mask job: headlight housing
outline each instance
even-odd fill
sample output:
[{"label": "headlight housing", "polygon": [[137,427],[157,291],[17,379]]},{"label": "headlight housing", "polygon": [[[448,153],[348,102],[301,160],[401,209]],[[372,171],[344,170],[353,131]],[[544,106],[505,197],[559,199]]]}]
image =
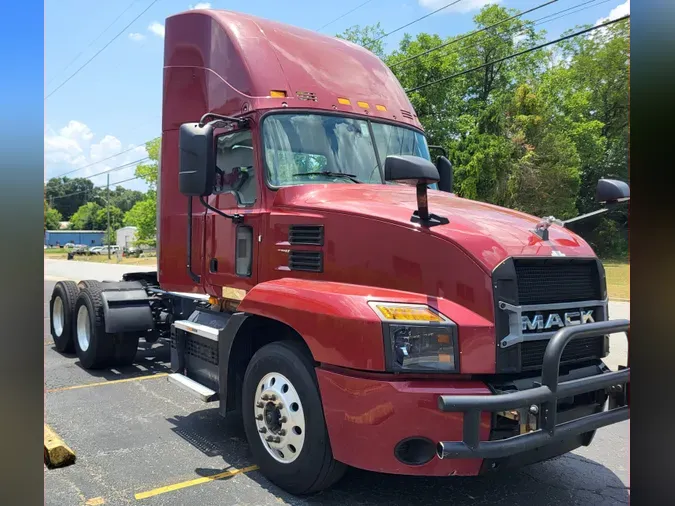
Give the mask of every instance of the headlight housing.
[{"label": "headlight housing", "polygon": [[453,321],[426,305],[379,302],[368,302],[371,307],[383,322],[383,330],[385,342],[385,362],[387,370],[394,372],[421,372],[438,373],[459,372],[459,358],[457,325]]}]

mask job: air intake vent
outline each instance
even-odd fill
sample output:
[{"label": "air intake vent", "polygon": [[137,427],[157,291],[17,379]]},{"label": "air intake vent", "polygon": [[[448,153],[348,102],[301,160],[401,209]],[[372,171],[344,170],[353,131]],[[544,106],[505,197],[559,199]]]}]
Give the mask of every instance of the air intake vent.
[{"label": "air intake vent", "polygon": [[401,112],[402,116],[408,119],[413,119],[413,115],[409,111],[403,110],[401,110]]},{"label": "air intake vent", "polygon": [[289,268],[294,271],[323,272],[322,252],[318,251],[295,251],[291,250],[289,254]]},{"label": "air intake vent", "polygon": [[323,246],[323,226],[317,225],[291,225],[289,228],[289,243],[292,245],[316,245]]},{"label": "air intake vent", "polygon": [[313,101],[316,102],[317,98],[315,94],[311,92],[298,91],[297,93],[296,91],[296,96],[301,100]]},{"label": "air intake vent", "polygon": [[562,303],[602,299],[602,290],[597,263],[593,260],[523,259],[518,259],[514,261],[517,278],[518,292],[518,297],[520,305]]},{"label": "air intake vent", "polygon": [[[577,362],[602,358],[604,354],[604,336],[594,336],[590,337],[573,339],[565,348],[561,360],[562,364]],[[521,366],[523,370],[528,369],[541,369],[543,362],[545,349],[550,340],[541,340],[523,342],[521,346]]]}]

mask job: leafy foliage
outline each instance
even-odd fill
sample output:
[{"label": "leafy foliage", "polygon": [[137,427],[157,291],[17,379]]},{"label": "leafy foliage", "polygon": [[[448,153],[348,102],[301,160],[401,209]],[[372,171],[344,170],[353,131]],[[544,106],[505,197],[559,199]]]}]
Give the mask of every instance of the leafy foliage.
[{"label": "leafy foliage", "polygon": [[[560,44],[496,63],[492,62],[541,43],[546,32],[535,30],[532,22],[521,18],[505,21],[519,11],[491,4],[482,9],[474,18],[476,34],[460,34],[444,39],[434,34],[405,35],[396,50],[388,54],[375,52],[392,70],[409,94],[410,99],[431,143],[446,147],[455,172],[455,191],[458,195],[513,208],[538,216],[554,216],[564,219],[598,209],[594,197],[597,180],[603,177],[612,177],[628,181],[629,24],[624,21],[596,31],[590,36],[572,38]],[[626,211],[612,213],[613,221],[604,220],[586,236],[598,254],[618,255],[627,252]],[[379,26],[354,26],[338,36],[367,47],[378,31]],[[420,86],[448,76],[456,77],[415,90]],[[499,26],[484,29],[500,21]]]},{"label": "leafy foliage", "polygon": [[59,221],[62,221],[62,217],[60,212],[55,209],[50,207],[45,199],[44,204],[44,226],[45,230],[58,230],[60,225]]},{"label": "leafy foliage", "polygon": [[158,176],[159,164],[159,158],[161,150],[161,139],[157,138],[145,144],[150,160],[147,164],[139,165],[136,169],[136,175],[147,182],[149,189],[144,199],[136,202],[130,210],[125,214],[124,223],[129,226],[136,226],[138,230],[136,236],[138,244],[143,244],[152,246],[156,246],[156,215],[157,199],[156,188]]}]

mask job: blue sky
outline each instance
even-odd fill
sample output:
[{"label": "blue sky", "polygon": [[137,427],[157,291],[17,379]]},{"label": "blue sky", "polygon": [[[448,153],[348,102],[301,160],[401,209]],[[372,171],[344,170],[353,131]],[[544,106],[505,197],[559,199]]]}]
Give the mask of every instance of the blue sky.
[{"label": "blue sky", "polygon": [[[85,177],[127,164],[126,168],[110,172],[111,183],[133,177],[134,161],[147,156],[142,143],[160,134],[163,50],[163,24],[166,17],[193,7],[236,10],[306,28],[315,30],[361,4],[366,0],[345,0],[338,2],[299,0],[249,0],[245,2],[218,0],[190,4],[190,0],[159,0],[81,71],[58,90],[53,91],[154,1],[152,0],[121,0],[102,2],[79,0],[49,0],[45,4],[45,96],[53,93],[45,102],[45,179],[78,169],[69,177]],[[453,0],[372,0],[364,6],[323,29],[322,33],[333,35],[357,24],[363,26],[380,22],[384,31],[390,31],[447,4]],[[482,6],[495,0],[460,0],[456,4],[385,39],[387,51],[394,49],[405,33],[428,32],[446,36],[469,31],[473,26],[472,18]],[[575,25],[594,23],[609,16],[616,17],[629,12],[629,0],[593,0],[578,11],[537,27],[547,30],[549,40]],[[531,14],[528,19],[536,19],[583,3],[590,0],[559,0]],[[540,4],[546,0],[499,0],[501,5],[523,11]],[[144,190],[143,182],[137,180],[122,184],[126,187]],[[91,178],[95,185],[104,185],[106,175]],[[103,160],[126,150],[127,152],[108,160]]]}]

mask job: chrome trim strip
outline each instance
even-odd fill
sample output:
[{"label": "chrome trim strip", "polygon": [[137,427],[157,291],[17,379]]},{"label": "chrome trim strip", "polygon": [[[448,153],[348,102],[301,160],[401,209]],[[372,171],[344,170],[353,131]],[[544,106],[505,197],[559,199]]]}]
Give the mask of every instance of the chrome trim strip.
[{"label": "chrome trim strip", "polygon": [[583,309],[600,307],[604,308],[605,318],[608,319],[608,299],[603,300],[592,300],[575,302],[546,304],[526,305],[521,305],[517,306],[501,301],[498,304],[499,309],[508,312],[509,322],[509,334],[500,340],[498,346],[504,349],[525,341],[534,341],[550,339],[560,328],[550,332],[532,333],[523,334],[522,329],[522,313],[532,311],[552,311],[568,309]]},{"label": "chrome trim strip", "polygon": [[173,322],[174,327],[189,333],[198,335],[205,338],[218,342],[219,330],[205,325],[189,321],[183,320]]}]

